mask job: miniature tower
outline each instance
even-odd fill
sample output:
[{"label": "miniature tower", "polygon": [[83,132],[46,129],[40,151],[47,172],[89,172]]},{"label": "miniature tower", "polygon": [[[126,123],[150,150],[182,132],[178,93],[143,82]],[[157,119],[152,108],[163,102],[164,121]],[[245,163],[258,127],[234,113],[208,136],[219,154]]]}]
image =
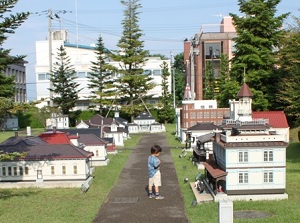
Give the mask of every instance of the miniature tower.
[{"label": "miniature tower", "polygon": [[230,119],[234,120],[245,121],[252,121],[252,108],[251,103],[252,105],[252,100],[253,94],[250,89],[246,83],[244,83],[240,89],[237,95],[237,96],[239,99],[238,101],[232,100],[229,101],[230,107]]}]

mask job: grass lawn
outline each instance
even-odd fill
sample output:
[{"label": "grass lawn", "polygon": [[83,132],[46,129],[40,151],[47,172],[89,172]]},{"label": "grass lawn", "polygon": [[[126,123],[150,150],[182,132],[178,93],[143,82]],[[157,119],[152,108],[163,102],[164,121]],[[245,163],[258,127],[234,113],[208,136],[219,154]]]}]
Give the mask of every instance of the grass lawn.
[{"label": "grass lawn", "polygon": [[[11,223],[25,222],[23,223],[48,222],[62,223],[69,222],[79,223],[91,222],[95,216],[99,208],[106,198],[110,190],[115,183],[131,151],[140,139],[141,135],[132,135],[132,139],[125,142],[124,150],[118,154],[109,156],[111,161],[108,166],[96,168],[95,177],[92,185],[87,193],[81,193],[80,188],[70,189],[18,189],[8,190],[0,189],[0,222]],[[234,222],[239,223],[252,222],[250,223],[264,222],[277,223],[281,222],[290,223],[299,222],[300,216],[300,190],[299,186],[300,180],[300,143],[295,141],[287,147],[287,170],[286,191],[289,196],[289,200],[276,201],[234,202],[234,211],[243,210],[255,210],[264,211],[272,214],[272,216],[264,219],[235,219]],[[181,149],[172,149],[171,152],[174,162],[188,217],[191,223],[206,222],[218,222],[218,203],[213,202],[195,206],[191,205],[195,198],[190,187],[189,183],[183,183],[186,176],[190,181],[194,181],[195,177],[200,171],[191,163],[188,155],[184,158],[179,158],[179,154],[183,154]],[[167,131],[166,135],[170,146],[184,146],[175,139],[174,133],[175,125],[166,125]],[[0,132],[0,141],[3,141],[2,136]],[[15,133],[11,132],[11,136]]]}]

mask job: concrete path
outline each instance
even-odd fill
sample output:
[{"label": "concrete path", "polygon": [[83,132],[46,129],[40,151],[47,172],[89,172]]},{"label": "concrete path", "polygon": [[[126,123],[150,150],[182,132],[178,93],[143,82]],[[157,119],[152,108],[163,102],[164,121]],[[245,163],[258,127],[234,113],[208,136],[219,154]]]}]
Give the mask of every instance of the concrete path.
[{"label": "concrete path", "polygon": [[[145,134],[133,151],[125,165],[116,184],[109,193],[105,203],[100,207],[98,213],[93,222],[96,223],[159,223],[187,223],[189,222],[185,213],[185,209],[182,195],[181,194],[175,169],[166,138],[164,134]],[[146,190],[148,183],[147,159],[150,154],[150,147],[155,144],[160,145],[163,149],[162,153],[160,156],[162,163],[161,167],[162,179],[161,195],[166,197],[164,200],[149,199]]]}]

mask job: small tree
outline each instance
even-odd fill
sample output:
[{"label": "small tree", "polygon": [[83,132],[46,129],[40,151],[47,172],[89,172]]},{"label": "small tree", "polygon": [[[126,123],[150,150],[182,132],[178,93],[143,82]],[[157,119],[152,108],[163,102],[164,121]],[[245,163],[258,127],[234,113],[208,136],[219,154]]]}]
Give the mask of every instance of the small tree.
[{"label": "small tree", "polygon": [[164,61],[162,65],[161,64],[162,72],[162,81],[161,85],[162,89],[162,95],[160,99],[160,110],[158,114],[159,121],[162,123],[169,123],[173,122],[174,118],[174,108],[172,108],[172,95],[169,91],[168,78],[170,77],[170,73],[168,69],[168,64]]},{"label": "small tree", "polygon": [[176,55],[175,54],[174,61],[174,66],[173,64],[175,75],[175,91],[176,101],[176,105],[180,105],[182,102],[184,95],[185,85],[184,60],[183,53],[181,53]]},{"label": "small tree", "polygon": [[89,82],[88,87],[91,91],[92,95],[90,97],[91,101],[99,107],[99,111],[102,116],[103,108],[112,105],[112,99],[115,98],[116,93],[113,84],[112,74],[116,71],[115,67],[107,63],[109,51],[104,47],[103,39],[100,35],[97,41],[95,55],[96,53],[96,61],[92,61],[91,71],[93,71],[89,73]]},{"label": "small tree", "polygon": [[240,87],[240,85],[235,79],[235,78],[230,76],[229,63],[228,56],[224,54],[221,54],[220,76],[218,87],[219,87],[219,92],[216,97],[218,103],[218,107],[223,108],[229,107],[229,100],[231,99],[235,99],[238,91]]},{"label": "small tree", "polygon": [[56,105],[60,108],[63,114],[69,114],[71,109],[75,107],[76,102],[78,99],[78,92],[79,92],[78,88],[79,84],[74,81],[76,72],[73,68],[70,63],[70,58],[68,57],[64,47],[60,46],[58,50],[57,57],[56,56],[57,62],[55,62],[55,66],[50,75],[50,81],[54,87],[48,89],[54,93],[53,97],[51,98]]},{"label": "small tree", "polygon": [[204,83],[204,99],[206,100],[210,100],[214,99],[214,72],[213,68],[212,63],[213,62],[210,61],[206,62],[205,78]]}]

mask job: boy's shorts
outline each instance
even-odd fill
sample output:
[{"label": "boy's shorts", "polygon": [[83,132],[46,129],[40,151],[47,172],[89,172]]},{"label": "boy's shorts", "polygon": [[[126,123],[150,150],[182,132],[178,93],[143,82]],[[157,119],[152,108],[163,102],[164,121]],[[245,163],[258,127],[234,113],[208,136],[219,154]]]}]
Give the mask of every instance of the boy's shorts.
[{"label": "boy's shorts", "polygon": [[159,169],[152,178],[149,178],[149,186],[154,186],[152,185],[157,186],[161,186],[161,173]]}]

